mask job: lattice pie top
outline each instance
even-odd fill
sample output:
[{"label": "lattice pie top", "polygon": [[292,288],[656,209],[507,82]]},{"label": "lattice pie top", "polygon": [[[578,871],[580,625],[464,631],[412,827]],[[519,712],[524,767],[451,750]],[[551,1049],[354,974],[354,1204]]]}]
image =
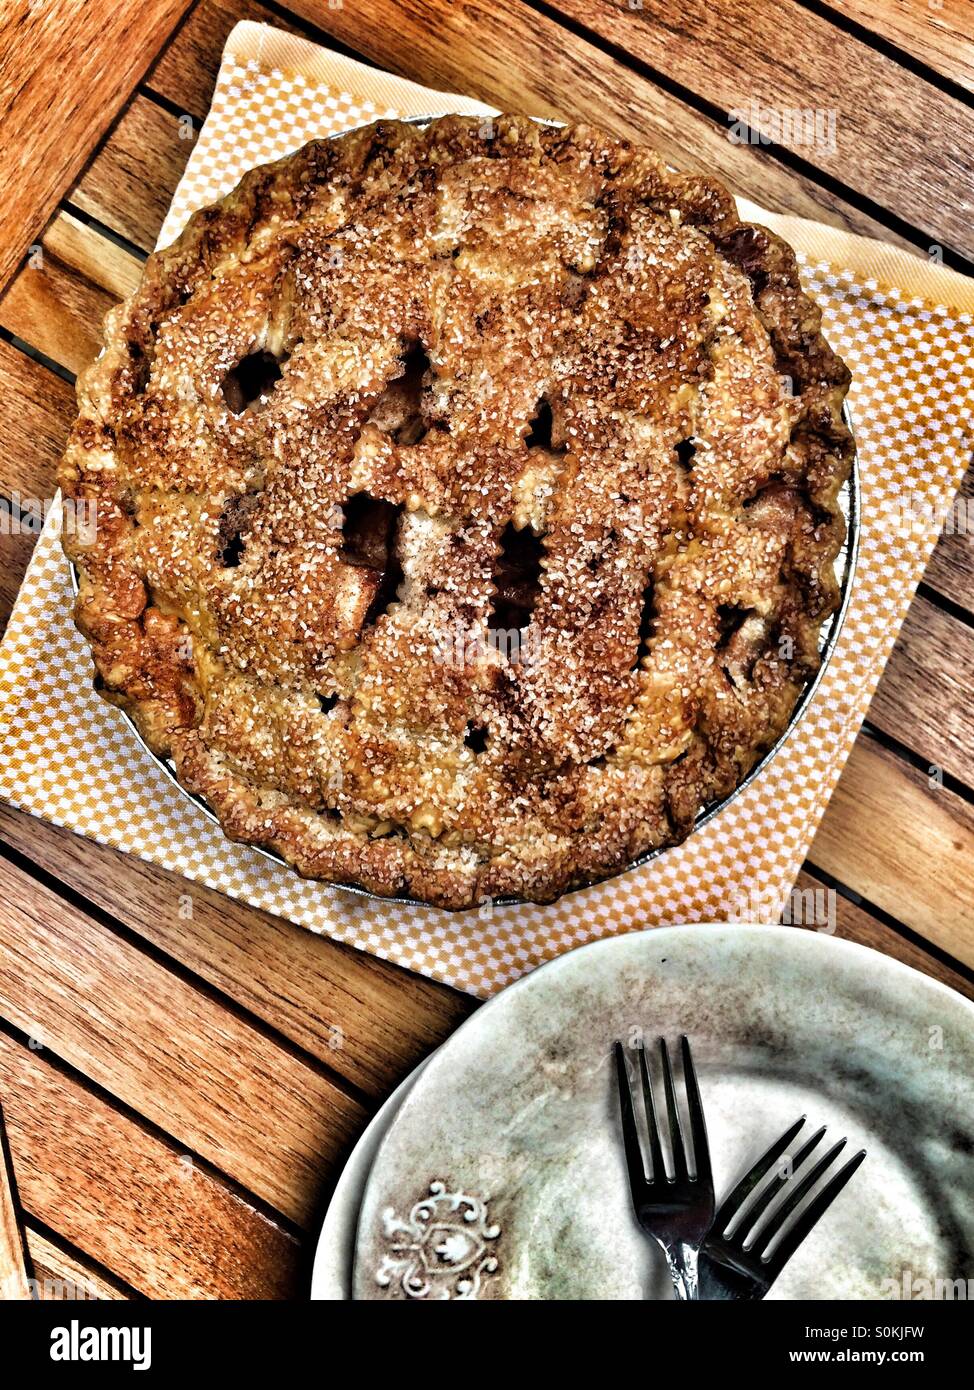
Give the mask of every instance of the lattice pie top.
[{"label": "lattice pie top", "polygon": [[492,123],[449,116],[423,130],[391,121],[320,143],[249,174],[225,201],[194,216],[177,243],[149,259],[140,288],[106,320],[106,351],[79,381],[80,413],[60,473],[66,495],[95,502],[95,534],[64,532],[81,577],[76,619],[91,642],[104,695],[128,709],[154,750],[172,756],[182,783],[209,801],[231,838],[273,846],[304,874],[457,907],[506,893],[543,901],[687,835],[702,804],[731,790],[782,730],[817,663],[817,631],[837,601],[832,565],[844,532],[836,498],[851,465],[852,443],[840,414],[849,375],[821,337],[819,312],[800,290],[792,251],[767,231],[739,223],[729,193],[708,178],[672,176],[655,154],[582,127],[559,131],[507,116]]}]

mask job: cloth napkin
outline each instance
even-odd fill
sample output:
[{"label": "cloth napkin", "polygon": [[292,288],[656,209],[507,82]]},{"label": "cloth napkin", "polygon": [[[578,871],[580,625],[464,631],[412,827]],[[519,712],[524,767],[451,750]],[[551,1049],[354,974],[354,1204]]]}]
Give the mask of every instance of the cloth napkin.
[{"label": "cloth napkin", "polygon": [[[758,778],[710,822],[647,866],[542,907],[483,906],[462,914],[378,902],[302,879],[250,848],[235,845],[177,789],[121,716],[92,693],[90,653],[70,621],[71,588],[52,513],[36,547],[0,651],[0,794],[19,807],[91,838],[141,856],[285,918],[479,995],[487,996],[544,960],[597,937],[658,924],[776,916],[791,890],[968,461],[974,386],[974,282],[892,247],[811,222],[771,214],[740,200],[741,215],[778,230],[799,252],[805,286],[823,306],[826,334],[854,372],[850,403],[860,453],[862,522],[858,566],[846,621],[823,680],[789,740]],[[249,167],[283,156],[312,138],[332,135],[381,117],[447,113],[490,114],[489,109],[464,97],[431,91],[262,25],[244,22],[228,38],[211,107],[162,230],[160,245],[175,237],[192,212],[228,192]]]}]

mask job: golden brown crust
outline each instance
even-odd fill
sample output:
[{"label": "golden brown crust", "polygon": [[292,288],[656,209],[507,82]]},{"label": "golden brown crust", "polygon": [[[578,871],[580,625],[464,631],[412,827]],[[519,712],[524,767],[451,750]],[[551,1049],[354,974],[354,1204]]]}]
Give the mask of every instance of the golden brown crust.
[{"label": "golden brown crust", "polygon": [[671,174],[655,154],[585,127],[557,130],[520,118],[442,118],[425,129],[385,121],[252,171],[224,201],[195,215],[176,244],[149,258],[140,288],[107,318],[105,354],[79,380],[80,413],[60,470],[65,495],[95,501],[95,536],[63,533],[81,582],[75,618],[91,642],[101,685],[237,840],[273,847],[304,874],[457,908],[509,893],[538,902],[615,871],[649,849],[684,839],[702,805],[732,790],[782,731],[818,661],[817,632],[838,601],[832,565],[844,533],[837,497],[852,464],[852,442],[840,415],[849,375],[820,335],[820,313],[802,292],[792,251],[768,231],[739,223],[730,194],[712,180]]}]

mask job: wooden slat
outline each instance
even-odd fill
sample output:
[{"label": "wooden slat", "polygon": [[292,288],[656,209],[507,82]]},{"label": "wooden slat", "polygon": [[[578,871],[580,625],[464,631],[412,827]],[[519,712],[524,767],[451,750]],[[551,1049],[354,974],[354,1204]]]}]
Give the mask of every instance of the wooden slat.
[{"label": "wooden slat", "polygon": [[93,147],[185,11],[190,0],[118,0],[99,6],[78,0],[39,4],[32,0],[7,0],[3,10],[0,49],[0,122],[4,131],[0,152],[0,186],[5,190],[0,206],[0,288],[6,282],[80,170]]},{"label": "wooden slat", "polygon": [[59,212],[45,232],[42,242],[45,251],[72,272],[84,278],[108,295],[113,303],[131,293],[141,280],[143,260],[117,244],[93,227],[67,212]]},{"label": "wooden slat", "polygon": [[33,1266],[36,1294],[43,1301],[60,1301],[80,1299],[95,1300],[125,1300],[131,1297],[124,1285],[103,1272],[96,1270],[26,1223],[27,1246]]},{"label": "wooden slat", "polygon": [[0,637],[4,632],[35,544],[35,537],[30,534],[18,534],[10,536],[3,536],[0,540]]},{"label": "wooden slat", "polygon": [[942,75],[974,92],[974,14],[970,0],[825,0],[827,7],[855,21],[871,33],[880,36]]},{"label": "wooden slat", "polygon": [[974,630],[920,596],[911,605],[894,650],[869,709],[868,718],[878,728],[904,742],[933,765],[974,787]]},{"label": "wooden slat", "polygon": [[834,152],[824,143],[796,148],[801,159],[920,229],[934,241],[974,259],[974,220],[971,216],[969,152],[974,142],[974,110],[793,0],[683,0],[676,12],[669,0],[642,0],[635,10],[624,0],[553,0],[558,11],[727,113],[754,104],[774,108],[834,110],[837,114]]},{"label": "wooden slat", "polygon": [[0,339],[0,438],[4,442],[0,460],[0,491],[7,496],[16,489],[23,498],[47,499],[53,496],[56,470],[75,412],[75,397],[72,385],[10,344]]},{"label": "wooden slat", "polygon": [[0,1301],[29,1300],[31,1296],[29,1281],[27,1247],[17,1195],[17,1186],[2,1108],[0,1106]]},{"label": "wooden slat", "polygon": [[0,962],[0,1014],[21,1031],[44,1042],[54,1053],[193,1151],[297,1222],[310,1220],[329,1168],[364,1123],[363,1109],[330,1080],[125,941],[103,929],[12,864],[0,861],[0,926],[5,947]]},{"label": "wooden slat", "polygon": [[970,867],[974,859],[974,812],[961,798],[930,781],[864,735],[859,736],[808,855],[808,860],[967,966],[974,967],[974,903]]},{"label": "wooden slat", "polygon": [[75,326],[83,323],[100,324],[112,303],[111,297],[74,274],[51,254],[23,269],[12,279],[0,304],[0,325],[73,373],[80,371],[98,352],[92,341],[93,335]]},{"label": "wooden slat", "polygon": [[40,249],[14,277],[0,301],[0,325],[76,375],[97,355],[101,345],[101,325],[105,315],[117,300],[135,288],[141,273],[141,261],[69,214],[58,214],[39,244]]},{"label": "wooden slat", "polygon": [[[293,1237],[232,1190],[201,1163],[190,1163],[178,1147],[157,1137],[94,1093],[46,1062],[43,1053],[31,1051],[0,1033],[0,1092],[3,1096],[24,1210],[138,1291],[155,1298],[236,1299],[282,1298],[298,1292],[299,1248]],[[120,1049],[127,1042],[123,1033],[115,1040]]]},{"label": "wooden slat", "polygon": [[[616,133],[653,142],[676,166],[720,172],[733,189],[772,210],[796,213],[867,234],[900,240],[872,219],[756,148],[731,145],[723,128],[519,1],[510,0],[501,8],[479,0],[461,6],[431,5],[425,0],[372,0],[369,6],[331,8],[311,0],[296,0],[288,8],[329,34],[333,46],[348,46],[371,62],[436,88],[463,92],[508,110],[596,123]],[[226,8],[203,0],[206,22],[191,30],[190,20],[167,51],[165,68],[152,75],[156,89],[181,108],[199,98],[197,74],[201,42],[208,44],[208,69],[214,71],[230,24]]]},{"label": "wooden slat", "polygon": [[[974,983],[964,975],[948,966],[864,909],[836,892],[830,901],[834,907],[836,928],[835,935],[864,945],[885,955],[899,960],[969,998],[974,999]],[[816,893],[829,892],[821,880],[806,871],[801,871],[796,886],[800,893],[810,889]]]},{"label": "wooden slat", "polygon": [[176,188],[195,141],[180,136],[180,119],[146,96],[136,94],[68,196],[68,201],[147,252],[152,250]]},{"label": "wooden slat", "polygon": [[[380,1099],[471,1013],[476,1003],[465,995],[293,925],[129,855],[116,852],[0,804],[0,837],[37,865],[117,919],[360,1087]],[[184,917],[188,901],[192,917]]]}]

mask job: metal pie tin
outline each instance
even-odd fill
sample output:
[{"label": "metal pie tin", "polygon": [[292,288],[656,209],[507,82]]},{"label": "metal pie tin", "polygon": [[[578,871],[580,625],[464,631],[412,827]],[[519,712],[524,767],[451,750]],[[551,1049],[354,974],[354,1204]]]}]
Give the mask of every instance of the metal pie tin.
[{"label": "metal pie tin", "polygon": [[[690,835],[706,825],[749,787],[780,752],[804,716],[822,680],[835,648],[850,605],[859,547],[860,491],[858,456],[854,454],[851,473],[840,494],[839,504],[846,523],[846,537],[834,564],[841,597],[837,609],[822,626],[819,636],[820,667],[799,697],[787,726],[777,740],[731,793],[701,808]],[[221,828],[219,818],[202,798],[187,790],[179,781],[171,760],[155,754],[143,738],[131,716],[119,708],[120,714],[150,756],[187,801],[191,802],[212,822]],[[320,882],[323,888],[340,890],[379,903],[430,907],[423,899],[404,896],[383,896],[356,884],[323,880],[304,880]],[[649,851],[596,882],[606,882],[646,865],[676,846],[667,845]],[[258,845],[247,845],[252,850],[278,866],[297,872],[284,858],[271,849]],[[493,906],[537,906],[529,900],[514,896],[492,898]],[[406,123],[423,126],[436,117],[422,116],[409,119]],[[563,891],[561,898],[597,884],[580,884]],[[846,402],[843,411],[846,424],[855,437],[851,414]],[[74,593],[78,593],[78,575],[73,563],[70,570]],[[559,126],[564,123],[539,120],[539,124]],[[438,910],[470,911],[474,908]]]}]

